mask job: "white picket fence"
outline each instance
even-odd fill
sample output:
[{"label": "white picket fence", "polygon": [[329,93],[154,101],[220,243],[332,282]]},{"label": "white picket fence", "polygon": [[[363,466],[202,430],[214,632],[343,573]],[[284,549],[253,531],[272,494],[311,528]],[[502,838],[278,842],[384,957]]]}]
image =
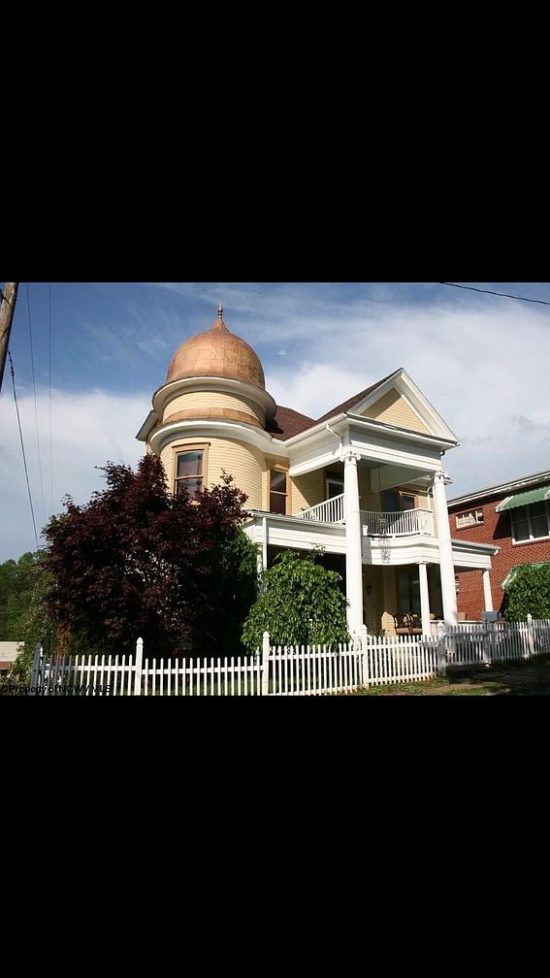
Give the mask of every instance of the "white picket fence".
[{"label": "white picket fence", "polygon": [[511,623],[499,621],[493,623],[460,625],[445,630],[445,648],[447,664],[451,666],[486,664],[499,661],[518,661],[542,654],[550,654],[550,620],[534,620],[529,616],[526,622]]},{"label": "white picket fence", "polygon": [[441,628],[437,636],[406,636],[379,638],[368,636],[365,627],[359,642],[334,648],[319,645],[294,647],[271,646],[268,632],[264,633],[263,650],[254,656],[223,658],[161,659],[143,660],[143,640],[138,639],[135,656],[44,656],[39,646],[35,653],[30,688],[31,695],[154,696],[185,696],[314,695],[351,692],[361,686],[382,685],[427,680],[453,667],[519,660],[550,653],[550,620],[536,621],[530,618],[524,623],[501,622]]}]

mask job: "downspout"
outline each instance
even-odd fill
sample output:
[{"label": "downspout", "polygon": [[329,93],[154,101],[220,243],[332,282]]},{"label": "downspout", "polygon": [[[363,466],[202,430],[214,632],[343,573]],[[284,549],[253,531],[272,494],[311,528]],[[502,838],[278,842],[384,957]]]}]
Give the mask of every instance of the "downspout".
[{"label": "downspout", "polygon": [[268,542],[267,517],[265,515],[263,518],[263,528],[262,551],[262,558],[263,570],[267,569]]},{"label": "downspout", "polygon": [[340,459],[342,458],[343,452],[343,436],[339,435],[335,432],[333,430],[327,422],[325,425],[326,430],[332,435],[339,440],[340,444]]},{"label": "downspout", "polygon": [[340,450],[342,454],[343,438],[343,437],[335,432],[333,430],[327,422],[325,425],[326,430],[340,441]]}]

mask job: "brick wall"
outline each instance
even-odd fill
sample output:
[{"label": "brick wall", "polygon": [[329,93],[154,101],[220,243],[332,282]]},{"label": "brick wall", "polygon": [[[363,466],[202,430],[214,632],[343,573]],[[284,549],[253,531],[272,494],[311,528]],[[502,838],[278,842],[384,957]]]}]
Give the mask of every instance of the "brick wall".
[{"label": "brick wall", "polygon": [[[492,567],[490,574],[494,610],[501,610],[505,593],[500,586],[512,567],[519,564],[550,561],[550,539],[513,544],[511,533],[510,512],[496,513],[494,507],[512,492],[508,491],[485,498],[479,498],[476,502],[449,507],[449,514],[451,537],[457,540],[466,540],[478,543],[494,544],[500,547],[500,552],[492,558]],[[485,609],[483,596],[482,571],[477,570],[458,571],[459,591],[457,598],[458,611],[464,611],[467,619],[478,619]],[[483,509],[483,523],[457,529],[455,516],[469,511]]]}]

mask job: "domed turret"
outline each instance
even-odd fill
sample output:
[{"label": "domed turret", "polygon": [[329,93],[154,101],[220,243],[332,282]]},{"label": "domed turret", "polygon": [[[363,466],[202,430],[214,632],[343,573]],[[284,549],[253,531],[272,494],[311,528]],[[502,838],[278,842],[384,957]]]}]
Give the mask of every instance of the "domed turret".
[{"label": "domed turret", "polygon": [[197,377],[217,377],[243,381],[252,384],[265,390],[264,372],[260,360],[250,345],[228,329],[223,319],[223,309],[220,302],[217,319],[210,328],[186,340],[176,351],[169,365],[166,383],[186,378]]}]

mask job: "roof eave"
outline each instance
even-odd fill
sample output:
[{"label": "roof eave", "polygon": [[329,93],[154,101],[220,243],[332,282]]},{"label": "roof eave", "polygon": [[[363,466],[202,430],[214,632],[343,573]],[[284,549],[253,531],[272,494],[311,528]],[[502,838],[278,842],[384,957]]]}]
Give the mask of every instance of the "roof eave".
[{"label": "roof eave", "polygon": [[467,540],[459,540],[452,538],[451,541],[453,548],[455,547],[459,550],[472,550],[475,552],[480,552],[495,555],[500,552],[501,547],[496,545],[483,543]]},{"label": "roof eave", "polygon": [[505,494],[506,496],[513,495],[517,489],[526,488],[530,486],[536,487],[538,483],[550,482],[550,469],[524,478],[490,487],[486,487],[475,492],[470,493],[448,500],[448,507],[455,506],[460,506],[493,495]]},{"label": "roof eave", "polygon": [[147,441],[149,435],[155,426],[159,419],[155,411],[150,411],[147,417],[136,435],[136,439],[145,442]]}]

